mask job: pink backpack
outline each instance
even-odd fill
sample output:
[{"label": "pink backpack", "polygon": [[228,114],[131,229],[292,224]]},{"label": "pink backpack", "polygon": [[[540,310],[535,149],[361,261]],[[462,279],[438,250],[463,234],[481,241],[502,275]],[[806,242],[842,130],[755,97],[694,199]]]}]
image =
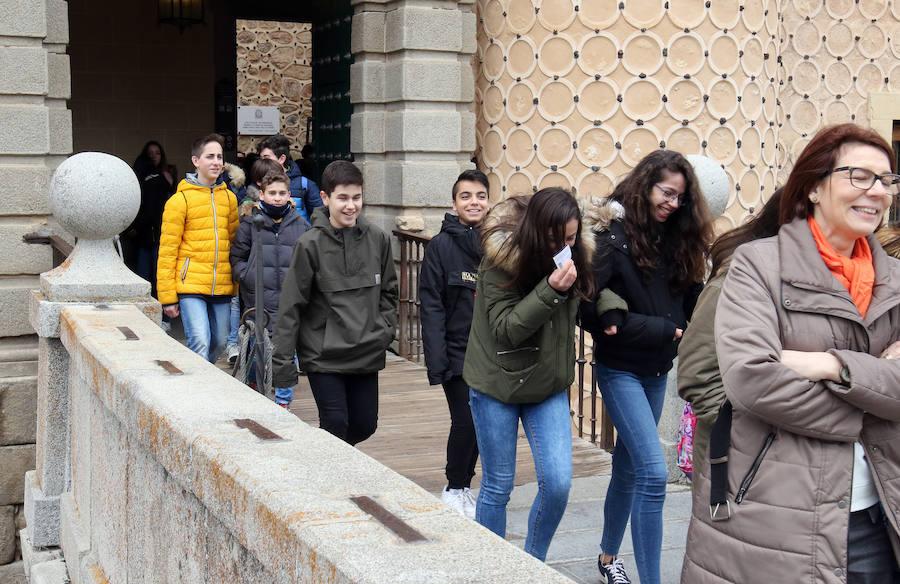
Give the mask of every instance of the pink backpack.
[{"label": "pink backpack", "polygon": [[693,456],[693,441],[694,431],[696,424],[696,418],[694,414],[690,403],[686,403],[684,407],[677,435],[676,450],[677,465],[685,474],[690,479],[692,478],[693,466],[692,458]]}]

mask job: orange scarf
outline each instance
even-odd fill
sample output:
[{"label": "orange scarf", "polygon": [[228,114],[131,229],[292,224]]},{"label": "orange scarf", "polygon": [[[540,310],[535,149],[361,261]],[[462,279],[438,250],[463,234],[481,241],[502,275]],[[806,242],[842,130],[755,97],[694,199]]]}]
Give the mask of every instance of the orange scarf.
[{"label": "orange scarf", "polygon": [[860,313],[864,318],[871,301],[875,275],[871,251],[866,239],[862,237],[856,240],[852,254],[849,258],[836,252],[826,239],[814,218],[810,215],[807,220],[820,255],[831,272],[848,290],[852,299]]}]

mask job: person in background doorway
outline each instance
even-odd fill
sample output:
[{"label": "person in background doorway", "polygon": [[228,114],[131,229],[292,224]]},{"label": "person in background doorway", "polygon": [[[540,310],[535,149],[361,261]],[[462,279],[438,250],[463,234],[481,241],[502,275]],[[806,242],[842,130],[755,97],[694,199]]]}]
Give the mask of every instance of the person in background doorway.
[{"label": "person in background doorway", "polygon": [[121,235],[125,264],[138,275],[151,283],[151,294],[157,298],[156,283],[156,267],[163,210],[166,202],[175,190],[175,167],[167,163],[165,152],[159,142],[147,141],[134,163],[133,168],[140,184],[141,201],[138,213],[132,223]]},{"label": "person in background doorway", "polygon": [[318,180],[319,174],[319,169],[316,157],[316,153],[314,145],[311,143],[306,143],[301,150],[301,160],[298,162],[302,175],[312,180]]},{"label": "person in background doorway", "polygon": [[324,205],[318,187],[312,180],[303,175],[298,165],[290,157],[290,142],[284,135],[273,135],[262,141],[258,147],[260,157],[274,160],[281,164],[290,180],[291,195],[297,209],[306,221],[310,221],[314,208]]},{"label": "person in background doorway", "polygon": [[422,328],[424,354],[429,384],[442,384],[451,416],[451,425],[447,445],[446,475],[448,482],[442,493],[442,500],[467,517],[475,519],[475,501],[470,489],[478,455],[476,436],[468,401],[469,388],[462,377],[463,364],[470,330],[478,270],[482,255],[480,240],[480,226],[490,206],[488,179],[480,170],[467,170],[460,174],[452,188],[452,208],[456,214],[446,213],[440,232],[425,247],[419,280],[420,317]]}]

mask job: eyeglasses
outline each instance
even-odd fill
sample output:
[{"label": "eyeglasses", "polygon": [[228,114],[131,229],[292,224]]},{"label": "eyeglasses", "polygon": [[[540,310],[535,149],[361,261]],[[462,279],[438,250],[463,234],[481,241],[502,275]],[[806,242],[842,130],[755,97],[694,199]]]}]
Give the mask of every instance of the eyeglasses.
[{"label": "eyeglasses", "polygon": [[659,189],[662,193],[667,202],[677,202],[679,205],[683,203],[685,199],[685,194],[683,193],[680,194],[674,191],[664,188],[657,184],[653,185]]},{"label": "eyeglasses", "polygon": [[900,175],[891,173],[879,175],[868,169],[848,166],[845,166],[834,169],[825,175],[837,172],[848,171],[851,185],[856,188],[862,190],[868,190],[875,186],[876,181],[880,182],[889,195],[896,196],[900,191]]}]

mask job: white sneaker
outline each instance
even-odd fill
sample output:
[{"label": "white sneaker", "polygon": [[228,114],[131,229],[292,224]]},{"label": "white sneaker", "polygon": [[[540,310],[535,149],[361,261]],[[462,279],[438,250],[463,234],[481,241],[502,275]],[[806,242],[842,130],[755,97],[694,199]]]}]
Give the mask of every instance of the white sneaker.
[{"label": "white sneaker", "polygon": [[468,499],[465,493],[466,489],[451,489],[446,485],[441,496],[442,501],[461,514],[468,517],[467,510],[467,505]]},{"label": "white sneaker", "polygon": [[470,488],[467,487],[463,489],[464,503],[464,515],[470,519],[475,520],[477,499],[476,499]]},{"label": "white sneaker", "polygon": [[163,320],[160,325],[163,331],[167,332],[167,333],[171,331],[171,323],[168,321]]},{"label": "white sneaker", "polygon": [[239,347],[235,344],[229,344],[226,348],[226,352],[227,360],[229,364],[234,364],[234,363],[239,355]]}]

